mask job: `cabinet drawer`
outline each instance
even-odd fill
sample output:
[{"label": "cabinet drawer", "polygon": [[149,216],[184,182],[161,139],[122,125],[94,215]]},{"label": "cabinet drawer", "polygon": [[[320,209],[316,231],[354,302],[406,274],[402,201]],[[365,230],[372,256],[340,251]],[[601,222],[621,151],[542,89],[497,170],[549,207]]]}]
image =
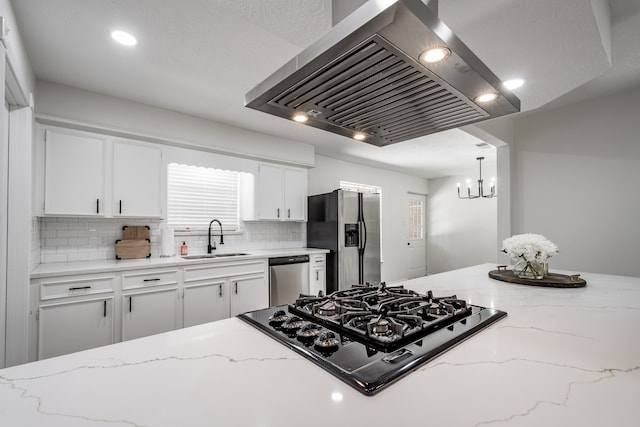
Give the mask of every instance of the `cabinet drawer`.
[{"label": "cabinet drawer", "polygon": [[158,270],[156,271],[146,271],[134,273],[125,273],[122,277],[122,286],[124,290],[128,289],[148,287],[153,286],[174,285],[178,283],[178,270]]},{"label": "cabinet drawer", "polygon": [[44,282],[40,283],[40,300],[48,300],[83,295],[89,295],[114,292],[114,276],[100,276],[102,277],[85,278]]},{"label": "cabinet drawer", "polygon": [[316,267],[321,267],[325,266],[325,257],[324,253],[319,255],[311,255],[309,256],[310,266],[311,268]]},{"label": "cabinet drawer", "polygon": [[184,282],[186,283],[200,280],[211,279],[217,279],[232,276],[255,274],[265,274],[266,264],[265,260],[255,261],[257,260],[249,260],[240,262],[224,263],[218,263],[202,266],[184,267]]}]

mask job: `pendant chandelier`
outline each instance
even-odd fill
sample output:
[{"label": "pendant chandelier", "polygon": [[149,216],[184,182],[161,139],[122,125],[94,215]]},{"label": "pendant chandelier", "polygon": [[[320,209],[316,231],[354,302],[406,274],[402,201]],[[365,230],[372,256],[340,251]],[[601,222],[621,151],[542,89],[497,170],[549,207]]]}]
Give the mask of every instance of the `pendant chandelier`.
[{"label": "pendant chandelier", "polygon": [[460,189],[461,184],[459,183],[457,184],[458,198],[463,199],[490,198],[497,197],[496,190],[496,182],[495,178],[492,178],[490,184],[490,190],[489,194],[484,195],[484,187],[482,175],[482,160],[484,160],[484,157],[478,157],[475,159],[479,161],[479,179],[477,180],[478,184],[478,193],[475,195],[471,193],[471,180],[469,179],[466,180],[467,188],[466,196],[461,196]]}]

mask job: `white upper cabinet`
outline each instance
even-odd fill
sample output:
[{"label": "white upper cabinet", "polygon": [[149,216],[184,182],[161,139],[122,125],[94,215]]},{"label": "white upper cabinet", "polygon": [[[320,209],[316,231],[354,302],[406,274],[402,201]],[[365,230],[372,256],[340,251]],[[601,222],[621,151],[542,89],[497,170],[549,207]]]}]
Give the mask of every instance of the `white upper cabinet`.
[{"label": "white upper cabinet", "polygon": [[307,220],[307,176],[307,171],[303,169],[296,169],[284,168],[284,210],[283,214],[285,220],[303,221]]},{"label": "white upper cabinet", "polygon": [[135,141],[121,140],[114,140],[113,194],[113,216],[132,217],[162,217],[162,151],[160,147]]},{"label": "white upper cabinet", "polygon": [[283,186],[283,168],[276,166],[260,164],[258,178],[258,218],[265,220],[281,220],[284,201]]},{"label": "white upper cabinet", "polygon": [[44,168],[44,173],[35,181],[41,183],[36,192],[36,202],[43,199],[45,208],[36,207],[36,215],[59,216],[84,216],[162,218],[166,174],[163,173],[162,150],[160,145],[133,140],[123,139],[101,134],[43,125],[44,159],[37,160]]},{"label": "white upper cabinet", "polygon": [[286,221],[306,221],[307,217],[306,207],[307,203],[307,169],[302,169],[261,163],[258,167],[257,183],[251,202],[255,201],[255,205],[243,210],[243,216],[245,220]]},{"label": "white upper cabinet", "polygon": [[55,128],[50,128],[45,131],[44,214],[49,215],[104,216],[106,212],[105,187],[105,160],[106,137],[91,133]]}]

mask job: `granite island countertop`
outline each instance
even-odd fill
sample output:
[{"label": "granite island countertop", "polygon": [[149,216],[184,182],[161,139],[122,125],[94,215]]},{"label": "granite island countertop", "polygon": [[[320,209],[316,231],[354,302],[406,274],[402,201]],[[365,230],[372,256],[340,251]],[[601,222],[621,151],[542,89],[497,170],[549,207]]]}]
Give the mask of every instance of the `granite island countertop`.
[{"label": "granite island countertop", "polygon": [[432,288],[436,296],[454,293],[474,304],[493,307],[508,312],[508,316],[406,376],[373,396],[364,396],[330,374],[237,318],[211,323],[0,370],[0,426],[256,426],[379,426],[383,425],[498,426],[636,426],[640,416],[640,278],[583,273],[586,288],[562,289],[516,285],[491,279],[486,274],[496,266],[486,264],[403,282],[407,287],[423,292]]}]

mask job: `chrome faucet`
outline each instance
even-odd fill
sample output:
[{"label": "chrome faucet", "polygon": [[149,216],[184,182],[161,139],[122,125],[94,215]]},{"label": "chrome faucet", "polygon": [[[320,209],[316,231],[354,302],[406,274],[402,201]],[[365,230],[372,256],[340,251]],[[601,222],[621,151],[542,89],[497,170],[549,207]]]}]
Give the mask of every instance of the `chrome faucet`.
[{"label": "chrome faucet", "polygon": [[210,223],[208,229],[208,244],[207,253],[210,254],[213,252],[211,251],[216,249],[215,242],[214,240],[213,245],[212,247],[211,232],[211,228],[213,223],[216,222],[219,224],[220,230],[220,240],[219,244],[222,245],[224,244],[223,236],[222,225],[220,221],[216,219],[213,219]]}]

